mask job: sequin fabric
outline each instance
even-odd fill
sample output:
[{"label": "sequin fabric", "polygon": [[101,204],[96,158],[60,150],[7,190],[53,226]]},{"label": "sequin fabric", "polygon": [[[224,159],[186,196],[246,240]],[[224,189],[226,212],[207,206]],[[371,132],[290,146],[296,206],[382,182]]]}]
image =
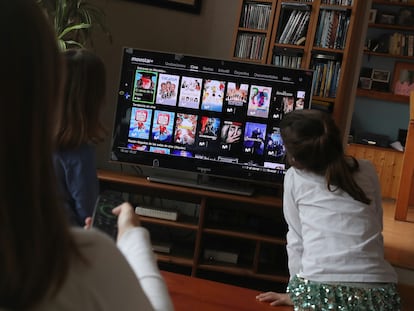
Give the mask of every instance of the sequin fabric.
[{"label": "sequin fabric", "polygon": [[357,287],[335,284],[336,285],[313,282],[296,276],[289,281],[287,291],[290,295],[295,311],[326,311],[330,310],[341,311],[400,311],[400,298],[395,284],[386,284],[380,287]]}]

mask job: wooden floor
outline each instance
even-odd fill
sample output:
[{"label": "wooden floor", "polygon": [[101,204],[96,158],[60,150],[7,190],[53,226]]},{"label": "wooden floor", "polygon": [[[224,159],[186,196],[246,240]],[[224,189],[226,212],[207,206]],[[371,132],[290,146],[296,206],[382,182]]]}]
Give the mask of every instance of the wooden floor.
[{"label": "wooden floor", "polygon": [[394,219],[395,204],[395,200],[383,200],[384,218],[384,230],[383,230],[385,249],[385,258],[393,265],[400,268],[414,270],[414,209],[410,208],[407,219],[410,221],[398,221]]}]

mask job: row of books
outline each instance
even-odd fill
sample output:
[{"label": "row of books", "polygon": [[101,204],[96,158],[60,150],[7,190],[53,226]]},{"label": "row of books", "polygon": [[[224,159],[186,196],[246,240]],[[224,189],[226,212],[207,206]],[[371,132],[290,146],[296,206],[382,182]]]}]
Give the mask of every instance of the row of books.
[{"label": "row of books", "polygon": [[306,38],[306,32],[308,28],[309,21],[310,15],[310,11],[307,10],[297,9],[292,10],[286,9],[281,13],[285,15],[286,13],[290,14],[286,22],[282,27],[283,27],[278,40],[278,43],[285,44],[300,45],[304,45]]},{"label": "row of books", "polygon": [[314,70],[313,93],[314,96],[327,97],[335,98],[341,70],[341,62],[334,60],[322,61],[316,60],[311,68]]},{"label": "row of books", "polygon": [[347,6],[351,6],[353,4],[353,0],[322,0],[322,4],[340,5]]},{"label": "row of books", "polygon": [[414,56],[414,34],[406,34],[398,32],[394,32],[396,33],[391,34],[388,41],[389,41],[388,53],[393,55],[408,56]]},{"label": "row of books", "polygon": [[235,51],[235,57],[244,58],[248,59],[259,60],[263,57],[264,47],[266,39],[265,35],[260,34],[240,33],[237,38],[236,46]]},{"label": "row of books", "polygon": [[270,18],[270,14],[272,9],[270,4],[266,4],[246,2],[243,7],[243,12],[240,25],[241,27],[253,29],[266,30],[268,27]]},{"label": "row of books", "polygon": [[280,55],[274,55],[272,61],[272,63],[276,66],[280,66],[289,68],[293,68],[297,69],[301,67],[302,60],[302,56],[298,56]]},{"label": "row of books", "polygon": [[316,32],[314,45],[318,47],[336,49],[342,49],[345,47],[346,37],[350,20],[349,13],[348,11],[336,10],[320,10],[318,28]]}]

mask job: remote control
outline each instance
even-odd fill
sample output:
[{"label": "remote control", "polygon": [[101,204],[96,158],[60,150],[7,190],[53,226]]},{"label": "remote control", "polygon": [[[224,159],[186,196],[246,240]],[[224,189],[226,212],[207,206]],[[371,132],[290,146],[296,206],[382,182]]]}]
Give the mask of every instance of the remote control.
[{"label": "remote control", "polygon": [[96,228],[108,234],[114,239],[116,239],[117,233],[117,216],[112,213],[112,209],[123,203],[124,201],[122,197],[114,194],[109,194],[103,193],[99,195],[97,200],[92,218],[92,227]]}]

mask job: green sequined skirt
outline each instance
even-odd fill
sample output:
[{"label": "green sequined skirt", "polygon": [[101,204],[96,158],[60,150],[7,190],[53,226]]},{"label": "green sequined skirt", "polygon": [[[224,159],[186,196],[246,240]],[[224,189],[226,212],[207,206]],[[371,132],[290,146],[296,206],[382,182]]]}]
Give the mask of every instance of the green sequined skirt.
[{"label": "green sequined skirt", "polygon": [[332,310],[345,311],[400,311],[400,298],[395,284],[390,283],[377,287],[361,287],[337,284],[327,284],[311,281],[295,276],[289,282],[287,290],[294,305],[294,311],[301,311],[313,310],[322,311]]}]

